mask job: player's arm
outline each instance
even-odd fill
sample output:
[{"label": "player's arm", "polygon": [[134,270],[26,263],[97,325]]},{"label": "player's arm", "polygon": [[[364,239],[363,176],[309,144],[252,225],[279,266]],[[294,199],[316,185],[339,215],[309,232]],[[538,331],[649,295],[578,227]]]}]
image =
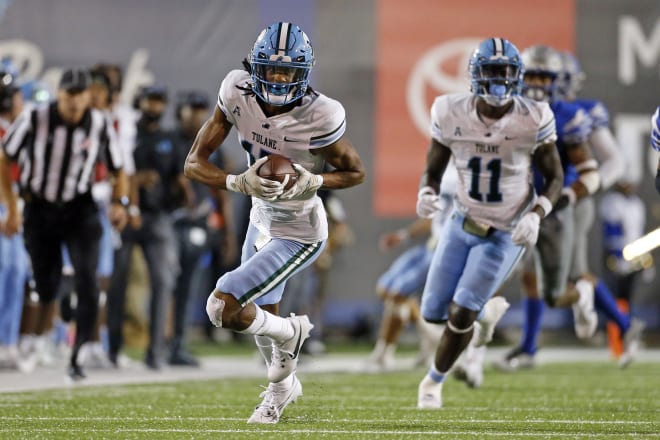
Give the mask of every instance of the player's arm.
[{"label": "player's arm", "polygon": [[613,134],[608,127],[603,126],[594,129],[589,137],[589,142],[599,163],[599,173],[601,181],[601,189],[606,190],[622,177],[624,172],[624,161],[621,153]]},{"label": "player's arm", "polygon": [[442,209],[439,196],[441,181],[451,156],[451,150],[447,147],[439,142],[433,137],[427,155],[426,167],[421,177],[417,198],[416,211],[419,217],[424,218],[432,218],[435,213]]},{"label": "player's arm", "polygon": [[437,195],[439,192],[441,181],[451,156],[451,150],[447,147],[436,140],[432,139],[427,155],[426,166],[425,170],[421,177],[420,184],[420,188],[429,187],[433,189]]},{"label": "player's arm", "polygon": [[209,159],[211,155],[222,143],[226,138],[230,131],[232,126],[221,109],[216,105],[214,112],[204,124],[197,134],[185,161],[184,172],[185,176],[190,179],[195,180],[215,188],[226,189],[226,177],[229,174],[212,164]]},{"label": "player's arm", "polygon": [[431,234],[432,224],[432,220],[427,218],[420,218],[398,230],[385,233],[379,238],[379,247],[381,251],[387,251],[397,246],[402,243],[406,242],[410,239],[415,239],[427,236]]},{"label": "player's arm", "polygon": [[325,147],[311,150],[313,154],[319,154],[334,170],[320,174],[323,178],[322,189],[339,189],[351,187],[359,184],[363,182],[365,178],[366,172],[359,155],[350,141],[343,136],[335,142]]},{"label": "player's arm", "polygon": [[[545,197],[554,205],[560,197],[563,185],[564,176],[558,151],[555,142],[540,145],[535,151],[533,157],[534,164],[544,179],[544,187],[538,198]],[[533,211],[537,213],[540,218],[544,218],[548,213],[541,202],[533,207]]]},{"label": "player's arm", "polygon": [[575,201],[593,194],[600,188],[600,176],[598,170],[598,163],[594,158],[588,145],[583,143],[566,146],[566,151],[569,161],[575,168],[580,177],[572,184],[568,190],[568,196],[571,201]]}]

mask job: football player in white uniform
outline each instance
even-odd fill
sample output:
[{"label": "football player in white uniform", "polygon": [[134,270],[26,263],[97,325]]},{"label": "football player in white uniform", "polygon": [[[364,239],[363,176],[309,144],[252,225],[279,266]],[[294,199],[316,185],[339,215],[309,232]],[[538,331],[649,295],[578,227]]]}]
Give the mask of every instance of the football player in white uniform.
[{"label": "football player in white uniform", "polygon": [[[474,323],[487,302],[517,263],[525,247],[536,244],[540,222],[552,209],[561,192],[563,174],[555,142],[556,138],[554,116],[548,105],[518,96],[522,75],[522,63],[518,49],[506,39],[491,38],[482,42],[473,53],[468,67],[472,93],[452,94],[436,98],[431,109],[431,143],[418,197],[417,212],[421,217],[431,216],[439,207],[439,195],[443,174],[452,155],[459,176],[454,210],[443,231],[432,261],[422,299],[422,316],[429,322],[447,322],[434,362],[418,387],[418,408],[436,409],[442,406],[441,389],[447,373],[473,336]],[[530,178],[532,160],[543,175],[546,184],[538,196],[531,185]]]},{"label": "football player in white uniform", "polygon": [[[338,189],[354,186],[364,181],[365,171],[357,152],[344,135],[346,127],[344,108],[340,103],[311,89],[308,84],[310,72],[314,63],[314,53],[308,38],[299,26],[284,21],[269,26],[259,34],[243,71],[235,70],[228,73],[221,85],[215,110],[199,132],[187,157],[185,167],[185,176],[213,187],[242,193],[252,197],[250,223],[242,251],[241,265],[219,279],[207,302],[206,312],[214,325],[253,335],[268,367],[269,387],[247,423],[278,423],[283,408],[302,394],[302,387],[294,373],[302,344],[313,327],[306,315],[283,318],[278,316],[279,305],[286,280],[313,262],[325,247],[328,231],[325,209],[316,193],[319,188]],[[241,144],[247,152],[249,168],[240,175],[229,174],[210,163],[209,158],[227,136],[232,126],[236,127]],[[272,152],[292,159],[299,175],[291,189],[283,190],[286,184],[258,177],[257,170]],[[333,172],[322,172],[325,162],[335,167]]]},{"label": "football player in white uniform", "polygon": [[[409,323],[414,323],[417,329],[420,341],[420,351],[413,366],[425,365],[433,354],[439,338],[439,329],[425,321],[420,315],[419,300],[414,296],[423,290],[431,260],[442,228],[449,216],[449,209],[440,209],[432,219],[419,218],[404,228],[383,234],[379,241],[379,250],[386,252],[412,239],[427,238],[426,242],[412,246],[396,258],[389,267],[378,279],[376,289],[377,295],[383,302],[383,309],[378,338],[376,344],[365,365],[366,371],[385,371],[393,365],[395,352],[403,329]],[[456,171],[454,166],[450,164],[444,174],[440,203],[443,208],[447,208],[451,203],[455,192]]]},{"label": "football player in white uniform", "polygon": [[[656,110],[652,118],[652,125],[651,144],[654,150],[660,152],[660,105]],[[660,157],[658,161],[657,172],[655,182],[656,188],[658,193],[660,194]]]}]

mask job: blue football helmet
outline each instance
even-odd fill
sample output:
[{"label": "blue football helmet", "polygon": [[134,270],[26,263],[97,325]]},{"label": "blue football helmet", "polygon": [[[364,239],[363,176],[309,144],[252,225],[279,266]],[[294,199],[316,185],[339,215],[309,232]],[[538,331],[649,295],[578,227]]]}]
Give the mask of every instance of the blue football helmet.
[{"label": "blue football helmet", "polygon": [[474,51],[470,59],[468,68],[471,84],[471,91],[481,97],[489,104],[495,106],[502,106],[508,103],[512,96],[519,93],[522,76],[522,63],[520,53],[512,43],[502,38],[490,38],[481,42]]},{"label": "blue football helmet", "polygon": [[269,26],[260,33],[250,54],[250,60],[253,90],[261,99],[270,104],[280,106],[290,104],[304,95],[308,87],[310,73],[315,61],[312,47],[308,37],[297,25],[285,22],[278,22]]},{"label": "blue football helmet", "polygon": [[583,83],[586,78],[586,74],[582,70],[581,66],[577,58],[571,52],[559,52],[562,60],[562,70],[559,87],[561,95],[566,99],[571,100],[576,99],[578,93],[581,89]]},{"label": "blue football helmet", "polygon": [[521,55],[525,69],[523,87],[523,95],[534,100],[541,101],[551,102],[560,97],[560,86],[563,67],[563,63],[559,52],[549,46],[541,45],[535,45],[524,50]]}]

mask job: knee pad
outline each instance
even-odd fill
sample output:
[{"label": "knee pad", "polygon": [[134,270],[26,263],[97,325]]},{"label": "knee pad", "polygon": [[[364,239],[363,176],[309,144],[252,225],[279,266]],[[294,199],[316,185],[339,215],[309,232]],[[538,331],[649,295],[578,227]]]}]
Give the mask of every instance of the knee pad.
[{"label": "knee pad", "polygon": [[225,301],[215,297],[213,291],[209,296],[207,300],[206,309],[207,314],[212,324],[217,327],[222,327],[222,315],[225,305]]},{"label": "knee pad", "polygon": [[453,333],[460,334],[464,334],[470,332],[477,317],[479,312],[468,309],[459,305],[454,302],[452,302],[449,308],[449,318],[447,322],[447,326]]}]

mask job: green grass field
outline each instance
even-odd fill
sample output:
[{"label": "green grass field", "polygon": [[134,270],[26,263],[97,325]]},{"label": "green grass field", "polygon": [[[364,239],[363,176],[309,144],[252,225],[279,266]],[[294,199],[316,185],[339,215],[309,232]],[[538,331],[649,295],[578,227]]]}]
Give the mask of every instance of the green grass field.
[{"label": "green grass field", "polygon": [[245,422],[257,402],[264,380],[240,379],[153,385],[73,388],[61,390],[0,395],[0,439],[55,439],[147,438],[230,439],[278,438],[387,439],[439,438],[446,439],[529,439],[578,438],[601,439],[660,438],[660,372],[657,364],[636,364],[623,372],[610,363],[549,364],[513,375],[487,370],[483,388],[472,390],[450,378],[444,386],[444,409],[437,411],[415,409],[417,385],[425,370],[379,374],[300,374],[305,394],[297,403],[288,407],[277,425],[249,425]]}]

